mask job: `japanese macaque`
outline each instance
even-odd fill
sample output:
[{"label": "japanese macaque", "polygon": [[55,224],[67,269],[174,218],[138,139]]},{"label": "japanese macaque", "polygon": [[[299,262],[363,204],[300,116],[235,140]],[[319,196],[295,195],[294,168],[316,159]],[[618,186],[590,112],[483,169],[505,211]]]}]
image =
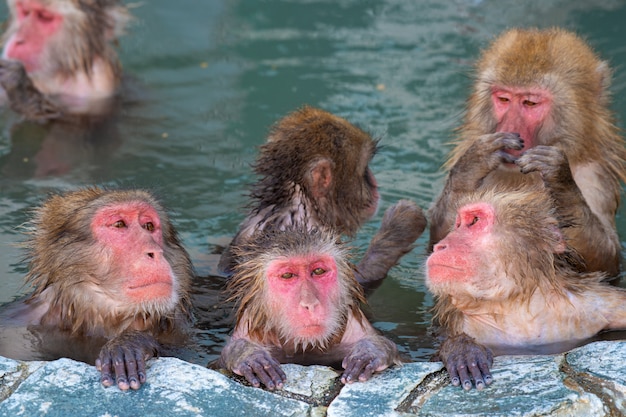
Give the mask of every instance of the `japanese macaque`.
[{"label": "japanese macaque", "polygon": [[101,373],[101,382],[105,386],[116,384],[122,390],[139,388],[146,380],[145,361],[158,354],[161,344],[178,342],[191,318],[188,290],[193,274],[191,262],[161,204],[148,192],[141,190],[106,190],[98,188],[89,188],[60,195],[54,195],[35,211],[30,230],[31,238],[27,242],[29,269],[26,279],[34,288],[33,294],[11,312],[14,323],[21,323],[36,331],[56,337],[60,334],[68,336],[67,351],[83,339],[101,340],[99,355],[92,359]]},{"label": "japanese macaque", "polygon": [[[561,230],[567,241],[582,257],[587,271],[602,271],[615,278],[620,272],[620,245],[615,226],[615,216],[621,192],[620,182],[626,178],[626,149],[608,108],[610,73],[607,63],[599,59],[585,42],[575,35],[560,29],[538,30],[513,29],[498,37],[478,61],[474,90],[468,101],[465,122],[459,131],[460,136],[447,164],[450,170],[444,190],[431,209],[430,247],[449,233],[453,226],[451,214],[454,202],[465,194],[478,190],[496,190],[501,193],[542,183],[541,176],[536,173],[523,173],[515,162],[521,155],[533,155],[551,166],[551,170],[558,173],[558,183],[549,189],[556,208],[569,207],[571,222]],[[516,133],[516,138],[507,133]]]},{"label": "japanese macaque", "polygon": [[[557,353],[568,350],[604,330],[626,328],[626,291],[605,282],[606,274],[599,272],[583,272],[584,264],[569,243],[565,232],[572,219],[561,214],[540,185],[503,193],[492,189],[462,196],[457,204],[458,208],[453,230],[435,246],[426,263],[426,285],[436,297],[435,320],[440,327],[443,340],[439,354],[450,375],[452,384],[470,390],[473,382],[479,390],[493,381],[489,368],[494,354]],[[527,153],[517,161],[527,169],[537,164]],[[545,161],[544,169],[552,169],[551,161]]]},{"label": "japanese macaque", "polygon": [[121,68],[112,44],[123,32],[130,18],[127,8],[119,4],[117,0],[8,0],[10,16],[6,31],[3,36],[4,46],[0,63],[0,84],[4,88],[10,107],[28,119],[42,121],[57,118],[64,114],[100,114],[107,111],[112,97],[116,94],[120,82]]},{"label": "japanese macaque", "polygon": [[317,364],[343,367],[342,382],[366,381],[375,372],[381,371],[399,361],[396,345],[377,333],[365,317],[360,306],[364,301],[362,289],[354,277],[354,271],[346,260],[346,253],[334,234],[319,230],[290,229],[261,232],[236,249],[241,262],[235,266],[235,274],[228,284],[232,301],[238,302],[236,326],[231,338],[222,352],[218,365],[245,377],[248,382],[256,387],[263,385],[269,389],[281,388],[286,377],[279,363]]},{"label": "japanese macaque", "polygon": [[[368,166],[377,149],[377,144],[368,134],[341,118],[322,110],[310,107],[305,107],[281,119],[273,128],[266,143],[262,147],[254,169],[260,178],[251,190],[252,210],[242,223],[239,231],[220,259],[219,268],[230,275],[238,261],[233,254],[232,248],[246,242],[257,230],[281,230],[293,226],[324,229],[339,235],[354,236],[361,225],[376,213],[379,197],[375,177]],[[380,229],[375,236],[364,258],[357,267],[357,279],[363,284],[380,281],[402,256],[412,249],[412,245],[426,227],[426,216],[414,202],[402,200],[386,210]]]}]

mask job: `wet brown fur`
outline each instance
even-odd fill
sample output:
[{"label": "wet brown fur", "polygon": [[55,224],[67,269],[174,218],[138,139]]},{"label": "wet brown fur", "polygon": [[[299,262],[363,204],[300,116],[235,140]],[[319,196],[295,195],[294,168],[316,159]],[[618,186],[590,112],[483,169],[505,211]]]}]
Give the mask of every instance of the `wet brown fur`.
[{"label": "wet brown fur", "polygon": [[[317,230],[292,229],[284,231],[258,232],[253,239],[237,248],[235,253],[242,260],[235,268],[235,272],[227,287],[230,294],[229,300],[238,303],[236,327],[247,326],[247,332],[252,339],[262,344],[283,344],[287,341],[281,341],[277,332],[271,325],[273,321],[271,316],[272,312],[268,311],[266,299],[266,267],[273,259],[304,255],[310,253],[318,253],[331,254],[337,265],[340,294],[340,300],[335,307],[342,309],[340,322],[346,323],[350,314],[354,315],[360,323],[365,319],[360,306],[366,302],[362,290],[355,278],[353,269],[348,262],[346,249],[339,244],[335,234]],[[337,334],[330,338],[328,345],[332,346],[340,341],[343,335],[343,329],[341,334]],[[247,323],[243,323],[244,314],[250,319]]]},{"label": "wet brown fur", "polygon": [[555,28],[547,30],[527,29],[513,29],[499,36],[482,55],[476,66],[476,79],[474,90],[468,100],[465,120],[446,165],[451,168],[480,135],[494,131],[495,127],[490,96],[493,85],[503,85],[519,87],[536,86],[552,91],[554,105],[551,116],[552,122],[537,134],[541,144],[558,146],[565,152],[571,165],[600,161],[605,171],[606,190],[618,201],[621,188],[620,181],[626,181],[626,151],[620,130],[615,124],[613,113],[609,110],[611,71],[606,62],[602,61],[579,36],[564,30]]},{"label": "wet brown fur", "polygon": [[[319,225],[352,237],[364,221],[363,212],[372,202],[371,189],[365,186],[362,176],[376,151],[376,142],[366,133],[344,119],[320,109],[306,106],[282,118],[271,130],[267,142],[261,146],[259,158],[254,166],[255,171],[261,178],[254,186],[250,197],[255,201],[253,213],[258,213],[261,209],[275,204],[274,212],[283,210],[294,200],[295,184],[300,186],[308,203],[313,207],[306,212],[316,216]],[[311,188],[310,171],[320,159],[331,161],[332,171],[332,187],[323,199],[315,198]]]},{"label": "wet brown fur", "polygon": [[[149,192],[140,190],[116,191],[93,187],[67,193],[63,195],[53,195],[40,207],[35,210],[29,229],[30,239],[26,243],[29,271],[25,280],[35,288],[27,303],[36,306],[43,296],[52,304],[41,320],[43,325],[47,322],[58,323],[59,327],[77,335],[98,335],[112,337],[120,334],[139,319],[146,330],[158,332],[173,329],[176,324],[189,319],[190,311],[189,288],[193,274],[191,262],[176,233],[163,207]],[[95,304],[90,298],[93,287],[114,297],[115,289],[107,287],[107,276],[100,277],[101,266],[94,262],[95,247],[90,225],[97,210],[107,205],[133,201],[145,202],[156,210],[161,220],[164,246],[164,254],[179,282],[180,301],[174,311],[152,311],[131,306],[125,311],[111,311],[104,306]]]}]

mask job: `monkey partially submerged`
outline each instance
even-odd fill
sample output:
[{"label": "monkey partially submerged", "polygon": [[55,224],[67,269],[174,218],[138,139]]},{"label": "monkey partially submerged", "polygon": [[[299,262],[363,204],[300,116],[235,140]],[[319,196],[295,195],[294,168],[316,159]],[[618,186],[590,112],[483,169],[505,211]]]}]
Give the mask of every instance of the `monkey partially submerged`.
[{"label": "monkey partially submerged", "polygon": [[[368,134],[341,118],[322,110],[310,107],[305,107],[284,117],[272,129],[266,142],[262,147],[254,169],[260,178],[251,191],[251,210],[230,245],[222,255],[218,267],[229,275],[238,261],[233,254],[233,248],[248,241],[255,232],[261,230],[283,230],[290,227],[315,228],[353,237],[364,222],[371,218],[376,212],[379,197],[376,181],[368,165],[376,152],[377,144]],[[357,266],[357,279],[363,284],[381,281],[402,256],[412,249],[413,243],[422,233],[426,225],[426,219],[421,209],[411,201],[401,200],[386,211],[380,228],[361,262]]]},{"label": "monkey partially submerged", "polygon": [[[553,207],[553,202],[540,186],[504,193],[491,190],[466,194],[455,203],[457,214],[452,231],[434,247],[426,263],[426,284],[436,297],[435,322],[440,328],[443,339],[439,354],[450,375],[453,384],[470,390],[473,382],[479,390],[492,382],[490,370],[494,353],[557,353],[574,347],[603,330],[626,329],[626,290],[607,284],[605,274],[597,272],[584,272],[584,265],[570,244],[564,230],[573,221],[571,217]],[[537,162],[528,153],[517,162],[526,170],[541,166],[545,178],[551,165]]]},{"label": "monkey partially submerged", "polygon": [[[522,173],[514,162],[522,154],[533,154],[551,166],[551,170],[558,173],[558,184],[549,188],[555,207],[569,209],[572,222],[561,230],[569,243],[583,258],[586,270],[606,272],[611,278],[619,275],[621,248],[615,225],[615,217],[622,189],[620,182],[626,180],[626,148],[609,106],[611,73],[607,63],[601,60],[583,40],[574,34],[560,29],[512,29],[499,36],[483,53],[478,61],[473,91],[468,101],[465,121],[459,130],[458,140],[447,164],[450,171],[445,187],[430,212],[430,242],[432,246],[445,237],[453,225],[453,205],[465,194],[480,190],[494,190],[503,194],[522,187],[531,188],[543,182],[537,173]],[[506,133],[518,134],[516,139]]]},{"label": "monkey partially submerged", "polygon": [[279,363],[320,364],[344,368],[342,382],[366,381],[375,372],[382,371],[399,360],[396,346],[389,340],[378,334],[365,317],[360,306],[364,301],[362,290],[355,278],[353,270],[346,260],[346,251],[337,241],[337,236],[325,231],[291,228],[267,232],[257,232],[252,239],[238,247],[236,253],[240,260],[228,285],[232,300],[238,302],[237,321],[233,335],[223,350],[218,365],[245,377],[255,387],[263,385],[270,389],[281,388],[286,377]]},{"label": "monkey partially submerged", "polygon": [[[95,362],[102,375],[102,382],[106,387],[115,383],[122,389],[138,389],[146,379],[145,361],[158,353],[161,343],[180,343],[191,320],[190,303],[188,293],[193,271],[189,256],[180,243],[178,236],[163,207],[150,193],[141,190],[111,191],[98,188],[89,188],[50,197],[35,213],[30,228],[31,239],[27,242],[29,269],[27,280],[35,289],[25,301],[12,305],[3,315],[7,326],[25,325],[41,336],[41,349],[55,348],[54,354],[82,359],[91,352],[75,352],[84,345],[85,349],[96,348],[96,356],[86,358],[90,362]],[[34,352],[18,351],[16,359],[33,359]],[[0,343],[0,354],[10,347],[10,340]]]},{"label": "monkey partially submerged", "polygon": [[108,111],[111,99],[117,92],[120,83],[121,69],[113,44],[122,33],[130,18],[127,8],[115,0],[8,0],[10,18],[3,39],[4,46],[0,63],[0,83],[5,91],[11,108],[28,119],[40,121],[56,118],[63,114],[101,114]]}]

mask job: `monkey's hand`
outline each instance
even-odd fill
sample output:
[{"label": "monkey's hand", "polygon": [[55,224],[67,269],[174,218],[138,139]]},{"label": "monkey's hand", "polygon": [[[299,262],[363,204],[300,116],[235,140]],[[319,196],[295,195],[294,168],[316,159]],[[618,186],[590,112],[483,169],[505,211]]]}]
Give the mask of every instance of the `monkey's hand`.
[{"label": "monkey's hand", "polygon": [[472,389],[472,378],[477,389],[481,390],[492,383],[493,379],[489,369],[493,362],[493,355],[490,349],[475,342],[474,339],[465,334],[461,334],[447,338],[442,344],[439,352],[439,356],[442,360],[450,376],[452,385],[457,386],[461,385],[465,391]]},{"label": "monkey's hand", "polygon": [[[131,388],[135,390],[140,388],[141,384],[145,383],[146,379],[146,361],[149,359],[158,355],[159,345],[157,341],[149,334],[136,331],[129,331],[107,342],[103,347],[96,362],[96,367],[101,373],[101,382],[106,388],[116,383],[119,389],[124,390]],[[113,377],[113,372],[115,375],[115,380]]]},{"label": "monkey's hand", "polygon": [[5,91],[9,101],[9,105],[12,110],[22,115],[27,119],[39,122],[44,122],[48,120],[60,117],[63,113],[39,91],[28,76],[21,62],[12,60],[0,59],[0,84]]},{"label": "monkey's hand", "polygon": [[356,267],[356,279],[363,285],[374,283],[380,283],[385,277],[389,269],[398,263],[400,258],[411,250],[416,239],[420,237],[426,227],[427,221],[422,209],[415,203],[409,200],[400,200],[394,205],[388,208],[384,214],[380,228],[372,240],[363,258]]},{"label": "monkey's hand", "polygon": [[282,369],[279,362],[273,357],[267,349],[260,345],[242,338],[242,339],[231,340],[222,351],[220,360],[222,364],[236,374],[245,377],[248,382],[253,386],[258,388],[262,384],[267,388],[271,390],[277,388],[281,389],[286,378],[286,375]]},{"label": "monkey's hand", "polygon": [[567,157],[561,149],[553,146],[548,146],[540,145],[526,151],[516,162],[522,173],[539,172],[548,190],[557,203],[566,199],[569,205],[584,202],[584,197],[577,186],[573,177]]},{"label": "monkey's hand", "polygon": [[456,164],[451,169],[446,188],[450,188],[454,192],[464,192],[478,188],[481,184],[483,179],[491,172],[496,169],[503,163],[515,163],[516,157],[506,151],[515,150],[521,150],[524,144],[523,140],[518,133],[498,132],[499,133],[488,134],[480,136],[470,147],[466,153],[460,157]]},{"label": "monkey's hand", "polygon": [[380,372],[396,362],[397,356],[397,348],[392,342],[381,336],[373,338],[366,338],[356,342],[348,356],[346,356],[342,362],[342,366],[345,370],[341,377],[341,383],[348,384],[357,380],[362,382],[370,379],[374,372]]}]

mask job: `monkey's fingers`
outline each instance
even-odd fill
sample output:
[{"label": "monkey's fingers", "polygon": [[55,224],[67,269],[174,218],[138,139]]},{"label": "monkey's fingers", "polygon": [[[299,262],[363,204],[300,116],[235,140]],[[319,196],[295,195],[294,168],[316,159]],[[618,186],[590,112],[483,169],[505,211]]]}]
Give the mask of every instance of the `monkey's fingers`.
[{"label": "monkey's fingers", "polygon": [[108,387],[112,386],[114,384],[114,380],[111,371],[111,362],[108,360],[103,360],[99,358],[96,361],[96,369],[101,372],[101,382],[103,386]]},{"label": "monkey's fingers", "polygon": [[139,379],[139,383],[141,384],[145,383],[147,379],[146,368],[146,361],[153,356],[149,354],[144,354],[138,353],[137,356],[137,375]]},{"label": "monkey's fingers", "polygon": [[525,152],[520,158],[518,164],[522,173],[526,173],[536,171],[541,172],[544,180],[551,180],[560,181],[573,180],[566,155],[563,151],[553,146],[545,146],[539,145]]},{"label": "monkey's fingers", "polygon": [[112,355],[113,366],[116,378],[116,382],[119,389],[123,391],[127,390],[131,387],[127,373],[126,364],[126,357],[132,354],[125,349],[116,349]]},{"label": "monkey's fingers", "polygon": [[375,358],[370,361],[369,362],[362,371],[358,378],[360,380],[359,381],[363,382],[369,380],[377,369],[381,368],[381,362],[379,358]]},{"label": "monkey's fingers", "polygon": [[[250,361],[252,362],[247,362],[241,365],[236,373],[242,372],[241,373],[246,379],[250,384],[257,388],[263,384],[267,389],[272,390],[276,388],[276,384],[270,375],[269,375],[264,366],[257,361]],[[282,387],[282,380],[281,385]]]},{"label": "monkey's fingers", "polygon": [[[272,359],[272,361],[262,364],[263,368],[263,374],[267,375],[269,379],[266,383],[260,375],[262,381],[268,389],[279,388],[277,389],[282,389],[284,380],[286,380],[286,375],[280,366],[278,362]],[[268,383],[272,385],[274,387],[270,387]]]},{"label": "monkey's fingers", "polygon": [[475,385],[477,390],[482,390],[493,382],[493,378],[491,374],[489,369],[489,365],[483,361],[479,360],[476,362],[472,362],[470,365],[470,371],[474,380]]},{"label": "monkey's fingers", "polygon": [[250,364],[244,362],[237,367],[233,368],[233,372],[244,377],[251,385],[257,388],[260,387],[260,380],[256,376],[252,369]]},{"label": "monkey's fingers", "polygon": [[370,361],[365,359],[361,357],[350,356],[345,359],[342,364],[345,370],[341,378],[341,382],[345,384],[349,384],[359,380],[359,376],[361,375],[363,370],[367,365]]},{"label": "monkey's fingers", "polygon": [[135,390],[140,388],[141,384],[139,374],[140,362],[144,361],[143,360],[143,355],[139,352],[134,352],[125,351],[124,361],[125,363],[126,377],[131,389]]}]

